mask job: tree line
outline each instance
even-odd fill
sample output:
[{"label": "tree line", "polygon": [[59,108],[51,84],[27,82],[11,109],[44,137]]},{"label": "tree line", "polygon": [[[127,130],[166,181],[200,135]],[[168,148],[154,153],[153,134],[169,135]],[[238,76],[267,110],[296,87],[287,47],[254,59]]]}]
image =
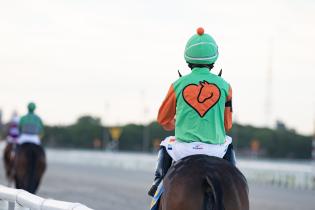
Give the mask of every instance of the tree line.
[{"label": "tree line", "polygon": [[[147,125],[130,124],[114,128],[121,130],[121,135],[114,138],[111,135],[112,127],[103,127],[99,118],[88,116],[83,116],[78,119],[76,123],[66,126],[46,126],[43,140],[43,144],[48,147],[67,148],[73,148],[96,149],[102,150],[107,148],[122,151],[151,152],[157,149],[161,140],[170,135],[174,135],[174,132],[165,131],[157,122],[153,122]],[[232,131],[228,134],[233,137],[234,146],[240,155],[260,157],[277,158],[287,158],[310,159],[312,148],[312,137],[301,135],[292,130],[286,129],[284,126],[276,129],[263,128],[259,128],[247,125],[234,124]]]}]

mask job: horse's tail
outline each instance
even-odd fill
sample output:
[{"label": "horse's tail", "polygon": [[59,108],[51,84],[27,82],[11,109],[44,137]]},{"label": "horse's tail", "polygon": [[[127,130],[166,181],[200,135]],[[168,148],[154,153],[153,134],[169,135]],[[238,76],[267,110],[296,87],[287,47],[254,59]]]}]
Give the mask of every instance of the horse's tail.
[{"label": "horse's tail", "polygon": [[206,184],[206,188],[204,204],[204,210],[224,210],[223,195],[222,187],[219,180],[216,177],[208,175],[205,178]]},{"label": "horse's tail", "polygon": [[[248,188],[246,179],[242,173],[238,169],[234,167],[235,168],[224,168],[224,172],[218,173],[208,173],[205,177],[206,186],[205,195],[205,210],[249,210],[248,192]],[[223,174],[228,175],[225,177],[219,177],[223,175]]]},{"label": "horse's tail", "polygon": [[[29,165],[27,175],[28,173],[28,182],[27,191],[31,193],[35,193],[34,191],[34,187],[33,187],[35,183],[35,172],[37,161],[35,150],[31,149],[29,151],[28,157],[29,155]],[[35,145],[32,145],[30,144],[31,147],[35,147]]]},{"label": "horse's tail", "polygon": [[42,147],[38,145],[32,144],[28,144],[27,147],[28,147],[27,152],[28,163],[27,176],[27,185],[26,190],[31,193],[35,194],[36,191],[38,187],[41,177],[43,174],[45,170],[46,165],[45,160],[45,153]]}]

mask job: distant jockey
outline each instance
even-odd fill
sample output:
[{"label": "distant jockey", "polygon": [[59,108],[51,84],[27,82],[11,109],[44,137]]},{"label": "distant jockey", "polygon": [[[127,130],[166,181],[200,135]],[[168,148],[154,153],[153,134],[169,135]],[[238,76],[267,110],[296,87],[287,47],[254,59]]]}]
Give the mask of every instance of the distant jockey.
[{"label": "distant jockey", "polygon": [[[16,112],[14,112],[12,116],[10,121],[7,126],[7,144],[5,149],[5,153],[4,155],[8,155],[7,159],[11,161],[13,160],[15,156],[16,146],[20,134],[19,129],[19,118]],[[7,154],[6,153],[7,151]]]},{"label": "distant jockey", "polygon": [[32,102],[30,103],[29,103],[27,107],[28,109],[28,114],[22,117],[20,121],[19,128],[21,134],[18,140],[18,144],[20,145],[24,143],[32,143],[38,145],[42,144],[41,143],[40,138],[43,134],[43,131],[44,127],[41,118],[34,113],[36,108],[36,105]]},{"label": "distant jockey", "polygon": [[21,134],[18,140],[18,142],[15,161],[14,165],[15,171],[14,178],[15,176],[15,187],[18,189],[22,189],[27,191],[30,193],[35,194],[39,186],[42,177],[46,169],[46,158],[44,149],[41,144],[41,138],[43,134],[44,127],[41,118],[35,114],[36,105],[32,102],[27,105],[28,113],[20,119],[19,129]]},{"label": "distant jockey", "polygon": [[230,85],[224,79],[217,75],[210,72],[219,55],[218,51],[218,47],[215,41],[209,34],[205,34],[203,28],[198,28],[197,33],[190,38],[185,47],[184,57],[189,67],[193,71],[189,74],[181,77],[172,84],[168,91],[167,95],[160,108],[157,119],[159,124],[166,130],[175,130],[175,136],[166,138],[162,143],[158,155],[158,161],[153,184],[148,193],[151,197],[154,195],[158,187],[171,165],[172,161],[176,161],[187,156],[201,154],[223,158],[235,166],[235,160],[233,148],[231,143],[232,139],[225,134],[232,128],[232,90]]},{"label": "distant jockey", "polygon": [[7,131],[7,142],[11,144],[16,144],[19,136],[19,118],[16,112],[14,112],[9,123],[8,122]]}]

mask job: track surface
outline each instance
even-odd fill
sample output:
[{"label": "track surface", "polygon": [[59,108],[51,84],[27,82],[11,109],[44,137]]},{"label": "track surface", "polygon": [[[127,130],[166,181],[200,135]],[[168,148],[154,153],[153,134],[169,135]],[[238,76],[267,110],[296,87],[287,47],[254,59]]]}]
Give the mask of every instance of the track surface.
[{"label": "track surface", "polygon": [[[82,203],[96,210],[147,210],[150,203],[150,199],[146,194],[147,189],[151,182],[153,174],[141,171],[129,171],[115,168],[111,168],[91,166],[77,166],[50,163],[43,180],[42,184],[38,193],[42,197]],[[250,184],[250,201],[252,210],[313,210],[315,205],[315,192],[311,191],[291,190],[275,187]],[[0,184],[5,184],[2,164],[0,164]]]}]

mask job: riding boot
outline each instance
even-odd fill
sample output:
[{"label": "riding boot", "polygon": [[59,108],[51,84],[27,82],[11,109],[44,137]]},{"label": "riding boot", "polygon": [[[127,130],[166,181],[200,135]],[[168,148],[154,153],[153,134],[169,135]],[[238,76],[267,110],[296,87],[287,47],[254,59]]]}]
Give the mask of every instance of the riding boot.
[{"label": "riding boot", "polygon": [[171,158],[166,150],[166,148],[162,146],[159,150],[158,155],[158,160],[155,172],[155,177],[152,186],[148,192],[148,196],[149,195],[153,197],[159,185],[163,179],[166,174],[172,163],[172,158]]},{"label": "riding boot", "polygon": [[228,147],[227,151],[223,158],[224,159],[228,161],[234,166],[236,166],[236,161],[235,154],[232,143],[228,146]]}]

